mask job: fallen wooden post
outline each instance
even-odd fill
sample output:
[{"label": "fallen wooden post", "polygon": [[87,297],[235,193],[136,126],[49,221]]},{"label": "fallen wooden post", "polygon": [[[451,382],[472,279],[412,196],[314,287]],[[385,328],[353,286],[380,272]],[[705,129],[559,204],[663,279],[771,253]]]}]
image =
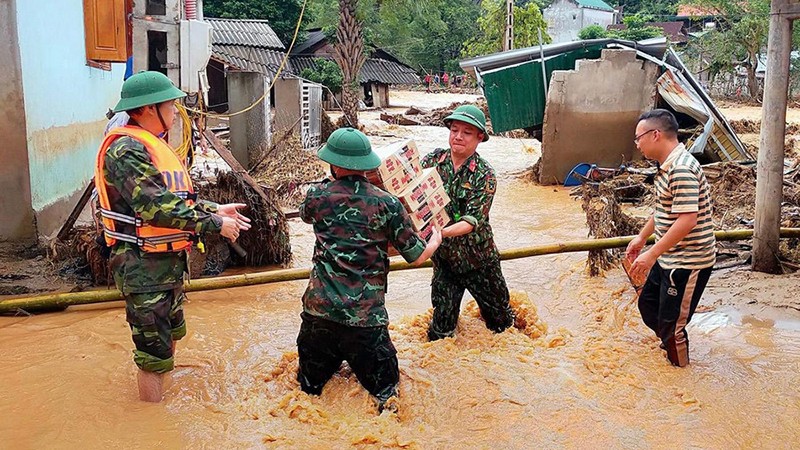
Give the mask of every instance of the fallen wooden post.
[{"label": "fallen wooden post", "polygon": [[94,178],[92,178],[88,184],[75,207],[61,228],[56,238],[61,241],[65,240],[84,208],[91,198],[94,187]]},{"label": "fallen wooden post", "polygon": [[242,177],[243,181],[248,185],[263,199],[266,204],[275,209],[281,216],[283,213],[279,206],[267,195],[258,183],[239,162],[218,138],[209,130],[205,130],[204,135],[211,146],[231,168],[233,172]]},{"label": "fallen wooden post", "polygon": [[[94,291],[47,294],[36,296],[0,300],[0,314],[24,310],[33,310],[41,308],[65,307],[74,305],[100,303],[122,300],[122,294],[117,290],[100,290]],[[310,274],[310,268],[297,268],[193,280],[184,284],[187,292],[219,289],[307,279]],[[501,260],[508,260],[552,254],[618,248],[626,246],[635,236],[627,236],[602,239],[593,239],[527,247],[500,251]],[[753,229],[715,231],[716,239],[720,241],[733,241],[747,239],[753,237]],[[391,261],[390,271],[408,270],[417,268],[432,267],[432,262],[428,261],[417,267],[402,261]],[[781,228],[780,235],[784,238],[800,238],[800,228]],[[652,244],[652,236],[648,242]]]}]

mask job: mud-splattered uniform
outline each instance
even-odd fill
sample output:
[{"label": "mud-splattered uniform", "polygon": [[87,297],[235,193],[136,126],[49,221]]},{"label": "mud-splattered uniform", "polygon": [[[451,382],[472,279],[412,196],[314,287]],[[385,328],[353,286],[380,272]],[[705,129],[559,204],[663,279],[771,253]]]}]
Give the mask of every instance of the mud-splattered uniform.
[{"label": "mud-splattered uniform", "polygon": [[499,253],[495,244],[489,218],[489,214],[496,189],[496,178],[493,168],[476,153],[469,157],[456,172],[454,167],[450,149],[437,149],[424,157],[422,167],[436,167],[452,202],[445,208],[454,222],[465,221],[474,227],[473,231],[465,235],[446,238],[433,256],[434,268],[431,297],[434,311],[428,334],[431,341],[454,335],[460,310],[461,301],[466,289],[474,296],[488,328],[496,332],[501,332],[513,324],[514,316],[509,306],[509,292],[501,270]]},{"label": "mud-splattered uniform", "polygon": [[316,238],[310,282],[303,296],[302,324],[297,340],[299,356],[298,379],[304,392],[318,395],[327,381],[340,367],[342,360],[346,360],[364,387],[381,402],[395,394],[399,376],[395,349],[388,334],[388,315],[384,306],[388,269],[388,243],[392,244],[409,263],[415,260],[425,251],[426,243],[414,232],[410,218],[397,198],[377,188],[360,176],[347,176],[321,186],[311,188],[300,208],[300,219],[313,225]]}]

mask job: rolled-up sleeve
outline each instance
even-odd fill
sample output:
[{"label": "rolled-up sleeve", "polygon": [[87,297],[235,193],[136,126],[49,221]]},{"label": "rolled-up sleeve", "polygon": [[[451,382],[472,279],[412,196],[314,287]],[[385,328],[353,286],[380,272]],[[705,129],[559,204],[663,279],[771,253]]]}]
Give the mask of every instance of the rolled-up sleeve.
[{"label": "rolled-up sleeve", "polygon": [[476,179],[467,193],[466,203],[466,207],[460,219],[468,223],[474,227],[478,227],[480,223],[487,222],[493,201],[494,196],[496,189],[496,179],[494,173],[488,171],[485,175]]}]

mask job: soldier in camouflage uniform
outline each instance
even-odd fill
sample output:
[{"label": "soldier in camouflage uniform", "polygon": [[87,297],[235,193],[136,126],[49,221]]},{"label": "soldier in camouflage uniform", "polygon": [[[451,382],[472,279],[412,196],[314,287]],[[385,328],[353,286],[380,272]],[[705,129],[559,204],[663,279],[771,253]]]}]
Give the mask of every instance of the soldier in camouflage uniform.
[{"label": "soldier in camouflage uniform", "polygon": [[489,220],[489,214],[496,188],[496,179],[493,167],[476,153],[477,145],[488,140],[485,125],[485,116],[480,109],[472,105],[462,105],[443,121],[450,128],[449,149],[437,149],[423,158],[422,167],[437,167],[451,201],[446,208],[454,222],[442,230],[443,243],[433,257],[434,267],[431,298],[434,309],[433,316],[427,335],[431,341],[454,335],[464,293],[467,289],[475,298],[487,327],[496,332],[501,332],[513,324],[514,315],[509,305],[509,292],[501,270],[499,253],[495,244]]},{"label": "soldier in camouflage uniform", "polygon": [[[162,399],[164,374],[174,369],[174,343],[187,333],[182,306],[185,296],[183,290],[184,275],[187,271],[187,251],[148,252],[135,243],[117,239],[111,247],[110,264],[117,288],[122,291],[126,302],[126,316],[135,346],[134,361],[140,369],[137,376],[140,399],[157,403]],[[130,136],[117,133],[124,128],[113,129],[100,151],[106,154],[98,163],[103,179],[96,179],[96,184],[103,183],[108,210],[121,215],[139,218],[144,226],[149,225],[199,234],[210,232],[219,233],[233,241],[238,237],[239,231],[249,229],[249,219],[237,212],[244,204],[219,205],[202,201],[189,205],[187,201],[168,189],[165,177],[154,164],[144,143]],[[170,129],[175,116],[174,101],[186,95],[176,88],[166,76],[157,72],[140,72],[123,83],[121,99],[113,112],[127,111],[130,116],[129,126],[138,132],[145,131],[159,137]],[[136,236],[133,226],[120,223],[114,231]],[[110,230],[105,225],[106,238]]]},{"label": "soldier in camouflage uniform", "polygon": [[367,181],[365,171],[374,169],[381,163],[364,134],[351,128],[343,128],[334,132],[317,156],[331,165],[335,180],[310,189],[300,208],[300,219],[313,225],[316,238],[310,282],[303,296],[302,324],[297,340],[299,359],[298,380],[304,392],[318,396],[326,383],[340,367],[342,360],[346,360],[363,386],[376,398],[381,412],[388,399],[396,394],[399,375],[396,352],[388,333],[388,316],[384,303],[389,265],[388,244],[392,244],[407,261],[420,264],[429,258],[441,242],[441,235],[437,229],[427,245],[414,230],[410,217],[396,197],[381,190]]}]

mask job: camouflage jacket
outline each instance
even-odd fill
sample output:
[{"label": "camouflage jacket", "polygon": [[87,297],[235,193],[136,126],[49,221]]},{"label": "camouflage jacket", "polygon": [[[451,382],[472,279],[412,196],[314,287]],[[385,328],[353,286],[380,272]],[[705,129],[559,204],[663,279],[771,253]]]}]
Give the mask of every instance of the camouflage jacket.
[{"label": "camouflage jacket", "polygon": [[303,297],[304,311],[311,315],[350,326],[367,327],[388,325],[388,315],[384,305],[389,261],[387,249],[390,242],[408,262],[416,260],[424,251],[426,244],[415,232],[410,218],[397,198],[379,189],[360,176],[348,176],[310,189],[299,209],[302,221],[313,225],[316,237],[310,281]]},{"label": "camouflage jacket", "polygon": [[454,222],[465,221],[474,227],[473,231],[465,235],[443,239],[441,246],[433,256],[434,264],[445,265],[456,273],[463,273],[483,267],[486,261],[500,257],[494,241],[492,229],[488,219],[496,188],[496,177],[492,167],[476,153],[469,157],[456,172],[449,149],[437,149],[424,157],[421,164],[425,168],[436,167],[451,201],[446,208],[448,213]]},{"label": "camouflage jacket", "polygon": [[[104,176],[108,185],[108,196],[113,209],[131,216],[138,214],[145,222],[156,226],[173,228],[200,233],[221,231],[222,218],[214,213],[218,205],[211,202],[198,202],[191,206],[168,190],[161,175],[153,164],[143,144],[125,135],[114,141],[108,150],[105,159]],[[162,291],[181,286],[187,268],[186,253],[148,253],[140,251],[136,245],[119,241],[113,246],[110,263],[116,285],[124,294]],[[136,234],[132,228],[121,228],[123,233]]]}]

